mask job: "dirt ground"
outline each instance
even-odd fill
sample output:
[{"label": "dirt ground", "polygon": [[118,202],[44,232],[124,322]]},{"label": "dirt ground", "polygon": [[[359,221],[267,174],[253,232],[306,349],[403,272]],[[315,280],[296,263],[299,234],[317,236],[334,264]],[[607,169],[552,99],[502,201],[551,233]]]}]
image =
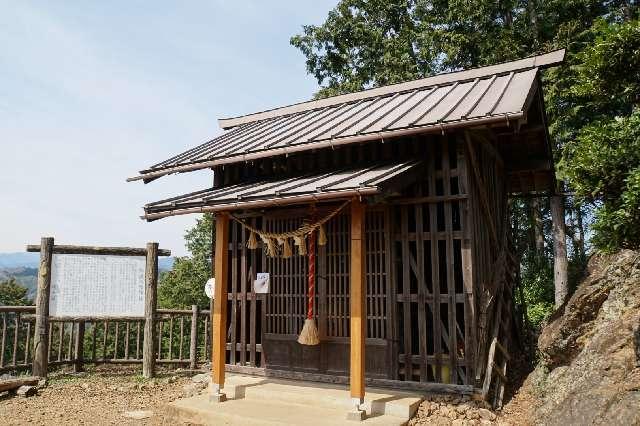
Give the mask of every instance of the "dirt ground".
[{"label": "dirt ground", "polygon": [[[139,368],[106,366],[90,369],[86,374],[59,373],[51,375],[48,386],[40,389],[37,396],[25,398],[0,393],[0,424],[7,425],[158,425],[169,424],[163,421],[163,405],[186,395],[184,387],[192,385],[193,372],[183,371],[159,372],[157,379],[147,380],[141,377]],[[462,425],[490,424],[507,425],[525,425],[530,423],[527,408],[533,402],[524,395],[516,395],[501,412],[491,413],[473,406],[468,410],[461,410],[459,402],[436,396],[425,401],[411,424]],[[137,415],[143,418],[131,418]],[[468,406],[469,402],[460,405]]]},{"label": "dirt ground", "polygon": [[[163,424],[161,410],[164,404],[184,396],[183,386],[190,383],[193,373],[176,371],[169,373],[159,373],[157,378],[146,380],[140,375],[140,368],[106,366],[93,369],[87,374],[58,374],[51,376],[47,386],[39,390],[38,395],[27,398],[18,397],[0,393],[0,424],[7,425],[140,425]],[[136,415],[146,418],[139,419],[128,417]]]}]

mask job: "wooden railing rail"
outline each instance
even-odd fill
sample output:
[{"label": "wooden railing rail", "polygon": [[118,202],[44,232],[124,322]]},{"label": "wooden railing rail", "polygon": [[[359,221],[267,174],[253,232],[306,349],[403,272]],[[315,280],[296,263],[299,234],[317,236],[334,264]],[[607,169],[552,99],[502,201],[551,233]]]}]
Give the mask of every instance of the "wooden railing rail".
[{"label": "wooden railing rail", "polygon": [[[141,317],[103,318],[57,318],[51,317],[48,326],[48,364],[54,366],[73,365],[75,371],[82,371],[85,364],[141,364],[143,359],[144,333],[145,318]],[[180,365],[195,369],[210,358],[210,310],[201,310],[195,305],[190,309],[157,309],[155,314],[156,340],[154,344],[156,363]],[[33,367],[35,320],[35,306],[0,306],[0,372],[29,370]]]}]

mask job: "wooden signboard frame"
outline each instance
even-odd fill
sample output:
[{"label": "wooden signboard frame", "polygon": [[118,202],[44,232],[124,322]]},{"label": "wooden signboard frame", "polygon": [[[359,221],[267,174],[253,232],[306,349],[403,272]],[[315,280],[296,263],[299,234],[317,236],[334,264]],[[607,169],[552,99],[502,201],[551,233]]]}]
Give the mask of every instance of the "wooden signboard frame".
[{"label": "wooden signboard frame", "polygon": [[[34,344],[33,375],[46,378],[48,367],[48,331],[50,318],[49,313],[49,307],[51,287],[51,271],[53,254],[74,254],[124,256],[146,256],[145,279],[145,296],[143,358],[143,376],[148,378],[154,376],[156,355],[154,342],[156,341],[155,322],[157,299],[158,265],[158,256],[171,256],[170,250],[159,249],[156,242],[147,243],[146,248],[77,246],[67,245],[54,245],[54,237],[42,237],[40,245],[27,245],[27,252],[40,252],[40,258],[36,299],[36,316]],[[99,319],[83,317],[78,324],[75,345],[76,353],[82,353],[84,329],[84,321]],[[77,371],[82,370],[81,362],[74,365]],[[64,318],[72,321],[76,318]]]}]

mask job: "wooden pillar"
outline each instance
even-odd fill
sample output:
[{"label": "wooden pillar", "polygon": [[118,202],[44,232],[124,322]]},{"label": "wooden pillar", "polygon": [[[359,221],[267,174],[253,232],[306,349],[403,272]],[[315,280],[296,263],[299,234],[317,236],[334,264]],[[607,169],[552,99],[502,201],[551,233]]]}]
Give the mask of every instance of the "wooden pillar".
[{"label": "wooden pillar", "polygon": [[212,375],[213,393],[210,398],[213,401],[221,402],[225,400],[225,395],[220,391],[224,387],[225,371],[226,337],[228,263],[229,218],[228,213],[223,212],[216,214],[215,223],[215,249],[214,266],[215,284],[212,317]]},{"label": "wooden pillar", "polygon": [[48,334],[49,326],[49,305],[51,278],[51,267],[54,243],[54,239],[50,237],[41,238],[40,255],[40,259],[36,298],[36,314],[34,345],[34,354],[32,374],[43,378],[47,378],[49,338]]},{"label": "wooden pillar", "polygon": [[364,403],[365,389],[365,349],[366,327],[366,311],[365,238],[365,207],[359,200],[354,199],[351,204],[351,233],[350,276],[350,392],[354,410],[348,414],[350,419],[362,420],[364,412],[360,410],[360,404]]},{"label": "wooden pillar", "polygon": [[190,369],[193,370],[197,367],[197,351],[198,331],[198,327],[199,309],[197,305],[192,305],[192,319],[191,323],[190,346]]},{"label": "wooden pillar", "polygon": [[76,373],[84,371],[83,363],[84,361],[84,342],[85,326],[85,322],[81,320],[77,324],[77,333],[75,337],[75,345],[74,350],[75,354],[74,371]]},{"label": "wooden pillar", "polygon": [[145,279],[145,319],[143,345],[143,377],[150,378],[154,376],[155,372],[156,353],[155,348],[156,335],[155,322],[157,295],[158,263],[158,243],[147,243]]}]

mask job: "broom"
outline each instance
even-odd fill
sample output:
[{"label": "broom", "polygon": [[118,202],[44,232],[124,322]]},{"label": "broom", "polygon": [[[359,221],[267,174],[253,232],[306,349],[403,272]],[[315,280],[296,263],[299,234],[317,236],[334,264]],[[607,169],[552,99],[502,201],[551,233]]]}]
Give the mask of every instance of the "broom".
[{"label": "broom", "polygon": [[304,325],[297,342],[304,345],[319,345],[319,340],[317,327],[313,315],[313,310],[315,291],[315,230],[309,234],[308,267],[308,310]]}]

